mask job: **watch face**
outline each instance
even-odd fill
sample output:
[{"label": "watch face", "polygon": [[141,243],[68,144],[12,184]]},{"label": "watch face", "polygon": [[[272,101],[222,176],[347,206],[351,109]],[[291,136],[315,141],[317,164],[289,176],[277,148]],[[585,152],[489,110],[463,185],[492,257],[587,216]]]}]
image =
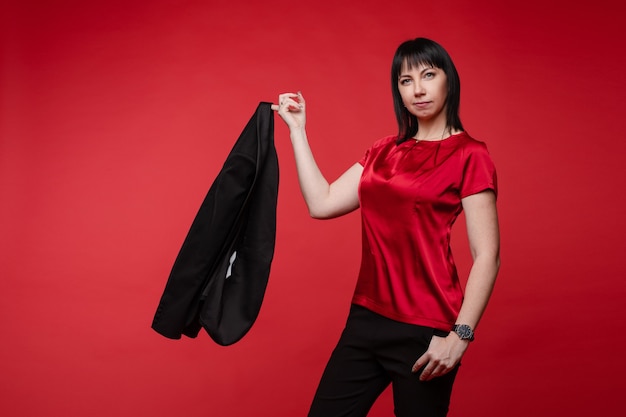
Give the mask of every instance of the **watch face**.
[{"label": "watch face", "polygon": [[473,335],[473,333],[471,329],[468,325],[457,325],[455,331],[458,334],[461,339],[471,339]]}]

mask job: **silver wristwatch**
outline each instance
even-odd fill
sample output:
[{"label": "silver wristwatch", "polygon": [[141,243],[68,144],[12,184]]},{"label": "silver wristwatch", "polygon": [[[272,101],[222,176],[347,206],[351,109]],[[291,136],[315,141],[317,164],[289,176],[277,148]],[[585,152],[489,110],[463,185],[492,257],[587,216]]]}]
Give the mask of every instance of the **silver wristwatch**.
[{"label": "silver wristwatch", "polygon": [[458,335],[461,340],[465,340],[472,341],[474,340],[474,333],[470,326],[465,324],[455,324],[453,328],[453,331]]}]

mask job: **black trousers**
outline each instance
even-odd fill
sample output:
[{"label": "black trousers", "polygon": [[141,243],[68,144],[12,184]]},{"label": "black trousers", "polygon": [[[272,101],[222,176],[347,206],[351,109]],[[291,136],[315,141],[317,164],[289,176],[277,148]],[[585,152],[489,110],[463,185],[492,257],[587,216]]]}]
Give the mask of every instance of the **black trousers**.
[{"label": "black trousers", "polygon": [[411,369],[416,360],[426,351],[435,330],[431,328],[403,323],[386,318],[360,306],[352,305],[346,326],[336,347],[331,356],[320,382],[309,413],[309,417],[365,417],[378,397],[388,385],[392,384],[395,416],[400,417],[432,417],[447,416],[452,388],[458,367],[445,375],[426,382],[419,381],[419,373],[412,373]]}]

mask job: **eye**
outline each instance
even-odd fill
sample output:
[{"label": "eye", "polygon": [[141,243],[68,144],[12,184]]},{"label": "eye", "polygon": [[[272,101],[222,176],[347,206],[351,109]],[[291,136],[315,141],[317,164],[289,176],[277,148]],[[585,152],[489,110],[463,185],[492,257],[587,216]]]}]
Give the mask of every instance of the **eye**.
[{"label": "eye", "polygon": [[399,85],[406,85],[410,84],[411,80],[410,78],[402,78],[404,79],[400,79],[399,83],[401,84]]},{"label": "eye", "polygon": [[436,74],[435,73],[434,71],[426,71],[428,72],[424,73],[424,78],[429,79],[434,78]]}]

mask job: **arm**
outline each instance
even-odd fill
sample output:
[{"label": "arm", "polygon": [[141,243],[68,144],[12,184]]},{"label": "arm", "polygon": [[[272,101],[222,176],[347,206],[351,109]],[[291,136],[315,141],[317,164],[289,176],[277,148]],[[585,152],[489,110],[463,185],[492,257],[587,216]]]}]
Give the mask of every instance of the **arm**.
[{"label": "arm", "polygon": [[289,127],[291,140],[293,148],[300,187],[310,214],[314,218],[325,219],[340,216],[354,210],[359,207],[358,194],[358,184],[363,168],[360,164],[356,163],[330,185],[319,169],[311,151],[308,141],[305,128],[306,118],[306,104],[301,94],[286,93],[279,96],[279,105],[273,107]]},{"label": "arm", "polygon": [[[497,215],[495,194],[491,191],[485,191],[462,199],[462,203],[465,213],[468,237],[473,261],[466,286],[464,300],[457,319],[457,323],[466,324],[475,329],[486,307],[494,286],[500,263],[499,254],[499,231]],[[419,379],[427,380],[446,374],[458,364],[468,346],[469,341],[460,339],[456,333],[452,332],[445,338],[434,336],[427,352],[418,359],[413,368],[413,372],[417,372],[420,368],[425,367]]]},{"label": "arm", "polygon": [[462,201],[465,212],[468,235],[473,262],[469,275],[465,291],[465,298],[456,323],[467,324],[475,330],[486,307],[494,286],[500,263],[499,251],[500,243],[495,194],[491,191],[487,191],[466,197]]}]

